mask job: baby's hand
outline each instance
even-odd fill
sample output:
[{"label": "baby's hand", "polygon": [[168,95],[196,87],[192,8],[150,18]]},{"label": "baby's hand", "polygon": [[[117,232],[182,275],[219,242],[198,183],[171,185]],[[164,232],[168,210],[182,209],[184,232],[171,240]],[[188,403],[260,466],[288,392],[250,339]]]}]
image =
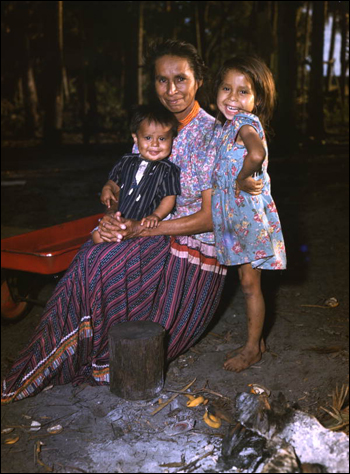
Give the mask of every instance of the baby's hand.
[{"label": "baby's hand", "polygon": [[139,225],[144,226],[144,225],[148,228],[154,228],[158,227],[159,223],[161,219],[155,214],[153,214],[151,215],[146,217],[141,220],[141,224]]},{"label": "baby's hand", "polygon": [[102,204],[106,205],[108,209],[109,208],[111,207],[111,201],[113,201],[116,203],[118,202],[110,187],[108,186],[104,186],[102,190],[101,197],[100,199]]},{"label": "baby's hand", "polygon": [[92,239],[94,244],[99,244],[104,242],[104,241],[101,237],[99,232],[97,229],[92,232]]},{"label": "baby's hand", "polygon": [[235,194],[237,198],[241,190],[248,193],[252,195],[260,195],[262,192],[263,186],[263,182],[260,178],[260,180],[256,180],[251,177],[247,177],[249,178],[241,179],[237,178],[236,185],[236,189]]}]

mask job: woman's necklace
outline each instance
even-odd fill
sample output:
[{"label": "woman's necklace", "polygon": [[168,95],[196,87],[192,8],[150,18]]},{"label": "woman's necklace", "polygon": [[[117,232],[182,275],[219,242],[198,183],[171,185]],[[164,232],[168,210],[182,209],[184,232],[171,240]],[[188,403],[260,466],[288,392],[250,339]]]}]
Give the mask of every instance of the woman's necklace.
[{"label": "woman's necklace", "polygon": [[181,130],[193,120],[198,114],[200,110],[200,106],[198,102],[196,100],[192,109],[188,115],[182,120],[179,120],[180,126],[179,124],[178,131],[180,131]]}]

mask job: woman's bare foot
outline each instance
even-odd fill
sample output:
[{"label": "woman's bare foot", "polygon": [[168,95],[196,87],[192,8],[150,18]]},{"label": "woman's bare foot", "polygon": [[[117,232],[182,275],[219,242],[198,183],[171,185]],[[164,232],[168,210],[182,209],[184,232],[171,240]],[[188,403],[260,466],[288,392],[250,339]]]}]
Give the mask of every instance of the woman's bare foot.
[{"label": "woman's bare foot", "polygon": [[229,371],[240,372],[248,368],[261,360],[262,356],[262,351],[259,349],[257,350],[253,348],[249,348],[246,346],[242,348],[241,352],[236,355],[236,356],[229,359],[224,363],[224,369]]},{"label": "woman's bare foot", "polygon": [[[234,349],[225,355],[227,360],[242,352],[246,347],[245,345],[235,349]],[[266,344],[264,340],[265,339],[261,339],[260,344],[260,348],[261,354],[264,354],[266,351]]]}]

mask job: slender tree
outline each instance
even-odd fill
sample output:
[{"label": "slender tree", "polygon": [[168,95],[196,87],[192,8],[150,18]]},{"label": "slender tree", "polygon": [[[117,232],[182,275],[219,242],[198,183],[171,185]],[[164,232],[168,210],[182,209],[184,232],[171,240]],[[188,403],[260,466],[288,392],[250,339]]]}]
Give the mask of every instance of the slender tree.
[{"label": "slender tree", "polygon": [[197,49],[201,57],[205,57],[206,44],[205,29],[205,12],[207,7],[207,3],[205,0],[200,2],[194,2],[195,14],[194,13],[195,19],[196,37],[196,41]]},{"label": "slender tree", "polygon": [[336,5],[332,12],[331,10],[329,13],[329,17],[332,21],[331,34],[330,44],[328,58],[327,70],[326,87],[326,91],[329,92],[331,88],[332,75],[334,72],[334,64],[335,60],[334,56],[335,40],[337,29],[337,10]]},{"label": "slender tree", "polygon": [[309,134],[318,140],[322,139],[325,133],[324,124],[324,88],[323,65],[324,30],[325,22],[325,12],[326,2],[322,1],[312,1],[312,25],[311,48],[311,61],[310,84],[309,93],[308,116],[308,130]]},{"label": "slender tree", "polygon": [[138,41],[138,103],[141,104],[143,103],[143,49],[144,27],[144,1],[139,1],[139,12]]},{"label": "slender tree", "polygon": [[34,72],[30,50],[30,42],[28,34],[24,34],[23,40],[24,40],[23,69],[23,91],[24,105],[26,120],[26,131],[29,137],[37,135],[39,125],[38,100]]},{"label": "slender tree", "polygon": [[45,115],[44,128],[44,140],[46,144],[52,146],[61,144],[62,138],[63,108],[62,78],[63,60],[63,41],[62,37],[63,25],[63,1],[54,2],[45,2],[46,16],[45,30],[47,42],[46,69],[45,73],[46,85]]},{"label": "slender tree", "polygon": [[283,148],[292,152],[297,142],[296,111],[297,75],[296,29],[297,11],[300,6],[299,2],[289,1],[284,2],[278,2],[278,67],[277,82],[278,104],[273,125],[276,132],[276,140]]},{"label": "slender tree", "polygon": [[344,120],[345,118],[345,107],[344,107],[346,95],[346,89],[347,81],[346,77],[349,69],[349,9],[348,2],[341,2],[340,9],[341,7],[341,51],[340,55],[341,65],[341,72],[340,83]]}]

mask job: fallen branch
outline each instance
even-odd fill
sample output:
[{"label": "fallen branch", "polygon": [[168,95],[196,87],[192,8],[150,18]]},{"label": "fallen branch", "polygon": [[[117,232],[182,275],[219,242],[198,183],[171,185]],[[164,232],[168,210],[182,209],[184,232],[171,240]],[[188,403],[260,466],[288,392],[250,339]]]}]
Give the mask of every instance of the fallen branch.
[{"label": "fallen branch", "polygon": [[209,389],[202,389],[190,392],[185,391],[181,391],[169,390],[170,389],[166,390],[168,392],[180,394],[189,395],[196,395],[200,393],[209,393],[218,397],[230,400],[232,400],[228,397],[226,397],[219,393]]},{"label": "fallen branch", "polygon": [[214,454],[214,450],[211,451],[203,455],[191,462],[181,468],[180,470],[174,472],[177,472],[175,473],[181,472],[184,470],[186,470],[196,466],[197,463],[205,458]]},{"label": "fallen branch", "polygon": [[310,307],[314,308],[331,309],[335,307],[335,306],[319,305],[305,304],[299,305],[302,307]]},{"label": "fallen branch", "polygon": [[208,385],[208,380],[202,389],[201,387],[201,389],[191,392],[184,391],[186,390],[186,388],[181,391],[170,390],[166,390],[166,391],[179,394],[190,395],[196,395],[200,393],[209,393],[216,396],[232,401],[230,398],[225,396],[218,392],[216,392],[210,389],[206,388],[207,383]]},{"label": "fallen branch", "polygon": [[[176,397],[177,399],[178,394],[183,392],[176,392],[175,391],[176,395],[172,396],[169,400],[161,404],[157,409],[153,411],[151,415],[153,416],[154,415],[160,411],[166,406],[172,402]],[[190,386],[194,385],[193,384],[196,380],[196,378],[194,378],[192,382],[191,382],[183,388],[183,390],[187,390]],[[168,390],[167,390],[168,392],[170,391]]]}]

